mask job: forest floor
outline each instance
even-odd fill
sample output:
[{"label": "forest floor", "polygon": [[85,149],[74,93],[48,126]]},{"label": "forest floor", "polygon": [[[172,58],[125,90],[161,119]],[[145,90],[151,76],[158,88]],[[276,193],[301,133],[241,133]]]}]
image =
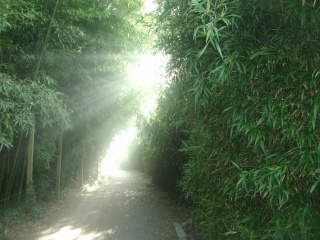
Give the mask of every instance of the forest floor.
[{"label": "forest floor", "polygon": [[[44,240],[58,240],[62,239],[75,240],[143,240],[177,240],[178,238],[174,228],[174,223],[185,223],[188,219],[190,210],[187,207],[177,203],[165,192],[155,187],[151,182],[150,178],[139,172],[125,171],[120,170],[109,179],[99,183],[97,186],[89,187],[81,192],[72,194],[68,198],[60,200],[49,206],[47,212],[43,218],[22,223],[9,227],[5,237],[6,240],[31,240],[35,239]],[[194,240],[194,237],[188,236],[188,240]]]}]

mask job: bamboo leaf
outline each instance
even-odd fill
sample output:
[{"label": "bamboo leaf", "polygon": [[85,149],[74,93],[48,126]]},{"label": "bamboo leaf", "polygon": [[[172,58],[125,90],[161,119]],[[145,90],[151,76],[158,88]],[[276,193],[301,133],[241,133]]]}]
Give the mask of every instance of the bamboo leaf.
[{"label": "bamboo leaf", "polygon": [[316,181],[312,186],[310,190],[310,194],[315,190],[318,185],[320,181]]},{"label": "bamboo leaf", "polygon": [[233,161],[231,161],[234,166],[240,171],[242,171],[242,169],[238,166],[240,165],[238,165]]}]

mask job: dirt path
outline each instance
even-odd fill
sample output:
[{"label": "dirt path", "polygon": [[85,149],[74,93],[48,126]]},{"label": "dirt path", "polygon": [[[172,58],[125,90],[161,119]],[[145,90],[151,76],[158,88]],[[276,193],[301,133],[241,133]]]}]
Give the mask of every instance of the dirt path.
[{"label": "dirt path", "polygon": [[121,171],[116,175],[112,176],[108,182],[100,184],[96,189],[90,189],[83,194],[83,196],[69,202],[67,206],[63,206],[39,222],[32,225],[28,231],[13,239],[16,240],[29,240],[33,239],[46,240],[103,240],[101,239],[110,240],[178,240],[172,223],[177,222],[181,223],[185,222],[188,214],[186,209],[177,205],[163,192],[154,188],[149,179],[142,174],[137,172],[131,172]]}]

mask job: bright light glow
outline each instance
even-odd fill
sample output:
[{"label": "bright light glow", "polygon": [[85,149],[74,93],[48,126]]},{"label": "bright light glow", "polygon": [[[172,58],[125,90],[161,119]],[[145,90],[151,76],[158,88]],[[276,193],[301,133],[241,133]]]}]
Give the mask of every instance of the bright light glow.
[{"label": "bright light glow", "polygon": [[147,55],[141,56],[139,66],[134,69],[133,72],[132,76],[134,84],[138,87],[142,87],[148,90],[150,90],[157,85],[161,84],[163,81],[164,63],[165,65],[166,60],[164,56],[159,54],[160,55]]},{"label": "bright light glow", "polygon": [[100,166],[100,177],[108,178],[110,176],[117,176],[121,175],[122,171],[119,168],[118,164],[122,161],[126,161],[128,157],[128,152],[129,148],[137,133],[137,131],[135,127],[130,127],[126,130],[121,132],[117,135],[114,138],[110,146],[106,156],[103,160]]},{"label": "bright light glow", "polygon": [[[165,73],[165,65],[168,59],[163,55],[160,54],[156,55],[141,55],[129,65],[128,70],[131,73],[129,79],[129,89],[135,92],[137,92],[141,101],[140,112],[147,117],[153,112],[157,105],[156,102],[161,88],[165,81],[164,75]],[[130,127],[126,130],[121,132],[117,135],[114,138],[108,149],[107,154],[102,161],[100,165],[99,181],[107,180],[111,176],[120,176],[125,173],[119,169],[119,163],[124,162],[129,163],[130,160],[128,155],[130,146],[135,139],[138,130],[134,127]]]},{"label": "bright light glow", "polygon": [[91,185],[88,184],[84,185],[84,189],[88,192],[92,192],[96,190],[98,187],[95,183],[95,185]]},{"label": "bright light glow", "polygon": [[156,101],[158,97],[160,89],[162,88],[165,81],[165,65],[167,62],[167,58],[161,54],[156,55],[146,55],[140,56],[140,64],[134,68],[131,72],[132,72],[132,80],[134,87],[140,91],[142,96],[142,100],[141,111],[145,117],[146,116],[150,115],[156,107]]},{"label": "bright light glow", "polygon": [[[160,54],[156,55],[142,55],[131,57],[132,61],[128,64],[128,71],[129,73],[125,87],[136,94],[135,95],[139,100],[141,102],[140,111],[144,116],[149,116],[152,111],[156,108],[156,101],[159,94],[159,90],[164,81],[165,65],[167,61],[163,55]],[[125,163],[129,164],[129,154],[130,146],[135,139],[138,130],[134,127],[129,127],[129,128],[115,136],[109,147],[106,155],[99,165],[99,176],[98,181],[102,182],[112,176],[121,176],[126,173],[123,171],[119,170],[119,163]],[[91,189],[87,189],[89,192]]]},{"label": "bright light glow", "polygon": [[149,13],[155,10],[157,6],[157,4],[155,4],[154,0],[145,0],[143,8],[143,13]]},{"label": "bright light glow", "polygon": [[92,232],[87,234],[82,231],[82,229],[78,228],[74,229],[73,230],[71,226],[68,226],[61,228],[59,231],[54,233],[50,235],[47,235],[45,231],[44,234],[44,236],[39,238],[39,240],[59,240],[63,239],[74,240],[88,240],[101,239],[102,235],[102,233]]},{"label": "bright light glow", "polygon": [[62,239],[63,237],[67,239],[75,239],[80,235],[81,231],[81,229],[72,229],[71,226],[68,226],[63,228],[59,231],[58,232],[46,237],[46,239],[54,240],[57,239]]}]

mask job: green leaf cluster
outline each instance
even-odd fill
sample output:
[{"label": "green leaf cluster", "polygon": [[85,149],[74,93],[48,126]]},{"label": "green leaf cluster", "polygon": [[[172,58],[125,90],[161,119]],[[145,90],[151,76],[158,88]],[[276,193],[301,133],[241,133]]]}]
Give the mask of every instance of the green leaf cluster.
[{"label": "green leaf cluster", "polygon": [[0,95],[1,99],[0,104],[1,133],[0,142],[0,150],[4,147],[8,148],[12,147],[13,136],[18,133],[23,132],[27,133],[32,125],[36,122],[36,119],[41,122],[42,127],[50,127],[52,128],[58,126],[63,129],[67,129],[70,125],[69,120],[69,114],[58,93],[54,90],[29,80],[22,81],[17,79],[11,79],[9,75],[0,73]]}]

